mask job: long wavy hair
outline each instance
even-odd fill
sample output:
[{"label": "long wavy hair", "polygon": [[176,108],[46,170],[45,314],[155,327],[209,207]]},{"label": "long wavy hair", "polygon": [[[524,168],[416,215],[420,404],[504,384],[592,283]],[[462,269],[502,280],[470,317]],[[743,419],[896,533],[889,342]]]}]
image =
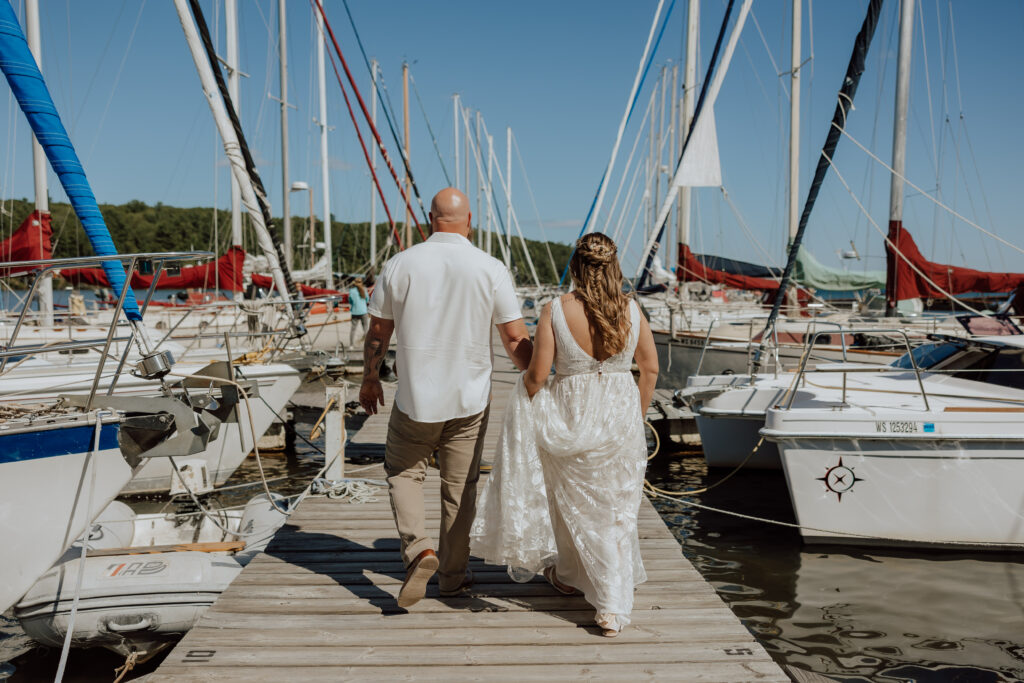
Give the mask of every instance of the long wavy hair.
[{"label": "long wavy hair", "polygon": [[617,256],[617,246],[608,236],[597,232],[587,234],[578,240],[568,268],[575,288],[575,293],[583,305],[594,339],[594,348],[607,358],[620,352],[625,348],[630,329],[629,298],[622,290],[623,276]]}]

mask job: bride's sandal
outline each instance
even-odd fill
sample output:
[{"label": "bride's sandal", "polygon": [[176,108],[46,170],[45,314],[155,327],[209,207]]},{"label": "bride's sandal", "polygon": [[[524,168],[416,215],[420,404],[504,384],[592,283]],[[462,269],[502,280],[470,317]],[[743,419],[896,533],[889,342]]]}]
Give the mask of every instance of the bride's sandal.
[{"label": "bride's sandal", "polygon": [[554,566],[548,566],[543,571],[544,578],[559,592],[565,595],[576,595],[580,593],[576,588],[563,583],[559,581],[556,575]]},{"label": "bride's sandal", "polygon": [[615,615],[601,614],[597,614],[595,620],[596,624],[602,631],[601,635],[605,637],[612,638],[617,637],[622,630],[622,626]]}]

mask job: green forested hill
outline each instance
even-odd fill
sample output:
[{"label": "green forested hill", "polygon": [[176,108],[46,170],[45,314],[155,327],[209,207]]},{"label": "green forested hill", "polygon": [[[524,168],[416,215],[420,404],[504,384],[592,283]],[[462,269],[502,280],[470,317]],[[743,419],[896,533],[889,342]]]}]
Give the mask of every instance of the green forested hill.
[{"label": "green forested hill", "polygon": [[[184,208],[167,206],[160,203],[150,206],[138,200],[119,205],[101,204],[100,206],[116,246],[122,253],[185,250],[207,250],[222,253],[230,243],[230,212],[206,207]],[[347,273],[364,273],[369,263],[369,224],[332,222],[332,233],[335,269]],[[68,204],[51,204],[55,257],[66,257],[92,254],[91,248],[79,222]],[[556,283],[571,251],[571,245],[527,240],[527,245],[541,282]],[[0,234],[5,239],[33,209],[33,203],[23,199],[3,201]],[[292,220],[296,269],[309,264],[308,217],[295,216]],[[532,280],[520,244],[516,239],[512,253],[513,267],[518,281],[525,284]],[[246,251],[257,251],[247,217],[243,217]],[[377,224],[378,248],[385,246],[388,231],[387,224]],[[497,245],[494,240],[494,255],[501,258]],[[548,248],[558,268],[553,270]],[[317,232],[319,236],[322,223],[318,221]],[[280,222],[277,218],[275,228],[280,231]],[[421,241],[416,234],[414,242]]]}]

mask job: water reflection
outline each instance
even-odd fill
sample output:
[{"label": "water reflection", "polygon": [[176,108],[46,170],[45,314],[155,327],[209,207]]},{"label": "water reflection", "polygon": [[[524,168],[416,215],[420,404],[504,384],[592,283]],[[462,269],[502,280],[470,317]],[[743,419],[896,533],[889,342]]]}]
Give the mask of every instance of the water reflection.
[{"label": "water reflection", "polygon": [[[901,551],[832,546],[804,546],[796,530],[749,521],[668,501],[657,501],[656,505],[682,544],[685,554],[778,661],[848,681],[1015,681],[1024,679],[1024,559],[1021,554],[955,553],[947,551]],[[793,523],[794,518],[782,473],[743,471],[721,486],[689,499],[702,505]],[[651,482],[670,490],[698,489],[713,483],[722,475],[713,471],[710,477],[700,457],[685,457],[650,468]]]}]

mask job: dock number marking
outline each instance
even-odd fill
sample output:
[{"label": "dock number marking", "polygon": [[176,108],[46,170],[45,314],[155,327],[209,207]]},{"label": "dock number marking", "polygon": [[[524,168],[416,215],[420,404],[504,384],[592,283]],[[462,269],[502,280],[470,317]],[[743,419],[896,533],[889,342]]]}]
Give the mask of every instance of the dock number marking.
[{"label": "dock number marking", "polygon": [[725,648],[724,651],[726,655],[734,656],[753,655],[754,653],[752,649],[748,648]]},{"label": "dock number marking", "polygon": [[217,650],[190,650],[185,653],[182,662],[185,663],[200,663],[209,662],[214,656]]}]

